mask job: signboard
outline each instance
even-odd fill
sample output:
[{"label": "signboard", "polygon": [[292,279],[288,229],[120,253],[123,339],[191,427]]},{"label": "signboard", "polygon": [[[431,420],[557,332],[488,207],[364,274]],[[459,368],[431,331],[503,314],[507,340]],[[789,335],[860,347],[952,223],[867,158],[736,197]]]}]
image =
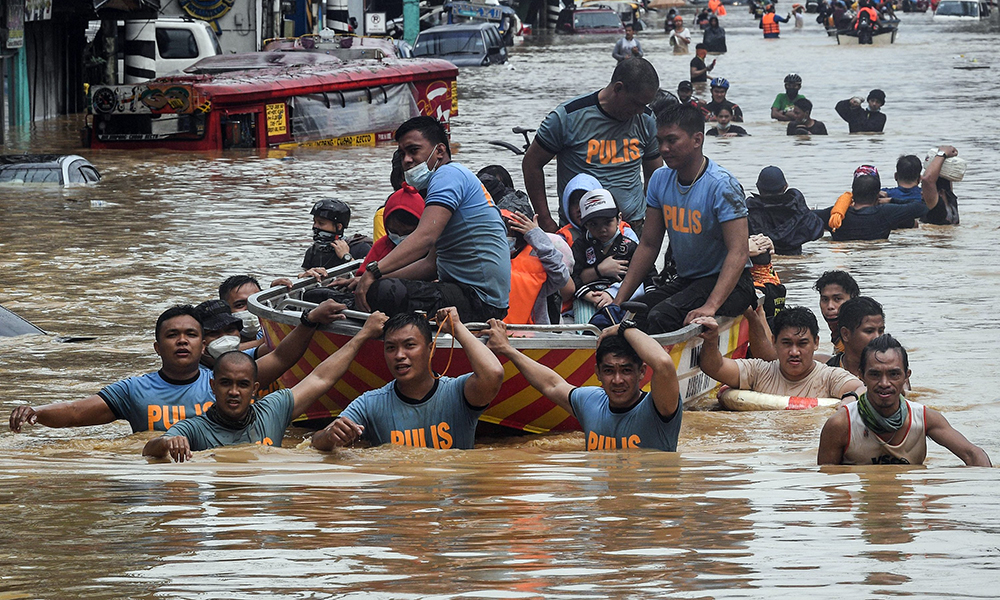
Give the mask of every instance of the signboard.
[{"label": "signboard", "polygon": [[365,32],[367,35],[378,34],[386,34],[386,13],[382,12],[370,12],[365,14]]},{"label": "signboard", "polygon": [[50,20],[52,13],[52,6],[53,0],[25,0],[24,21],[35,21]]},{"label": "signboard", "polygon": [[22,48],[24,44],[24,0],[8,0],[7,5],[7,23],[8,35],[6,47],[11,49],[18,48]]},{"label": "signboard", "polygon": [[269,137],[282,136],[287,134],[286,105],[283,103],[270,104],[266,105],[267,133]]},{"label": "signboard", "polygon": [[503,14],[503,10],[501,6],[476,4],[468,2],[450,2],[450,10],[453,15],[493,21],[501,21]]},{"label": "signboard", "polygon": [[217,34],[222,33],[218,21],[221,17],[228,13],[233,7],[235,0],[180,0],[179,3],[182,8],[189,16],[209,22],[213,29]]},{"label": "signboard", "polygon": [[110,86],[94,86],[91,93],[93,110],[100,114],[187,114],[210,111],[210,103],[199,95],[197,91],[188,85],[172,84],[136,85]]}]

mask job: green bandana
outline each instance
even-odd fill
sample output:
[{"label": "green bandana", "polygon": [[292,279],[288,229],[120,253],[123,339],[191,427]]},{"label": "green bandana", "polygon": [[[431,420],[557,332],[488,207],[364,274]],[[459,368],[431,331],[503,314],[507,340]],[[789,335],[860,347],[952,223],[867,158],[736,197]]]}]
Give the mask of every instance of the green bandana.
[{"label": "green bandana", "polygon": [[906,421],[908,417],[908,409],[905,397],[901,396],[899,406],[895,414],[890,417],[886,418],[870,405],[867,399],[867,394],[863,393],[858,399],[857,406],[861,417],[866,427],[875,433],[882,434],[896,431],[900,429]]}]

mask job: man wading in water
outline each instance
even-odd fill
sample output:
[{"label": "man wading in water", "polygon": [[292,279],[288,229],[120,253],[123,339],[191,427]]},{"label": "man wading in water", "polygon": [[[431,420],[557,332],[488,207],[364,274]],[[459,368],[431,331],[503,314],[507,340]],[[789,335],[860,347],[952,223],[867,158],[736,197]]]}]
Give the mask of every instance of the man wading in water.
[{"label": "man wading in water", "polygon": [[883,335],[870,342],[861,354],[860,365],[866,392],[829,418],[822,431],[818,454],[818,464],[866,465],[871,464],[923,464],[926,454],[926,438],[929,437],[952,452],[970,466],[991,466],[989,458],[982,449],[972,444],[937,411],[907,400],[901,395],[909,375],[907,351],[890,335]]}]

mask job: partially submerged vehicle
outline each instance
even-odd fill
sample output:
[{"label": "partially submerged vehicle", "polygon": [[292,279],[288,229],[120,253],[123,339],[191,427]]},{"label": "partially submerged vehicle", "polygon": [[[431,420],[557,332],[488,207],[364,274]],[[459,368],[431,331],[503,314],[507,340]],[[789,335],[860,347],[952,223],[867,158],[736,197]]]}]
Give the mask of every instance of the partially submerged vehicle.
[{"label": "partially submerged vehicle", "polygon": [[447,15],[447,24],[458,24],[472,22],[485,22],[494,23],[506,46],[512,46],[514,35],[520,35],[523,25],[516,11],[512,7],[500,4],[494,0],[494,3],[484,2],[450,1],[446,3],[443,7]]},{"label": "partially submerged vehicle", "polygon": [[[595,372],[596,335],[601,332],[591,324],[578,325],[509,325],[512,345],[533,359],[554,369],[573,386],[599,385]],[[580,430],[577,420],[542,395],[505,359],[501,359],[506,373],[501,391],[479,420],[530,433]],[[306,412],[306,419],[334,418],[353,400],[363,392],[381,387],[392,380],[383,354],[382,341],[374,340],[366,344],[351,365],[348,373]],[[317,305],[302,300],[303,293],[320,285],[312,278],[297,281],[292,288],[274,287],[249,297],[249,310],[259,317],[268,345],[275,346],[299,324],[302,312]],[[687,406],[708,395],[718,384],[699,370],[698,361],[701,345],[700,326],[690,325],[678,331],[652,336],[669,351],[676,367],[682,400]],[[342,346],[360,330],[369,313],[345,311],[348,318],[319,327],[304,357],[281,377],[285,387],[292,387],[323,360]],[[720,350],[726,357],[745,357],[749,342],[748,325],[743,317],[721,320]],[[453,357],[449,350],[453,342],[450,336],[441,334],[432,364],[436,372],[450,374],[470,372],[471,368],[461,346],[456,344]],[[330,272],[324,284],[339,276],[349,276],[361,263],[356,261]],[[466,323],[471,330],[487,328],[485,323]],[[642,383],[649,384],[651,372]]]},{"label": "partially submerged vehicle", "polygon": [[194,64],[186,75],[158,78],[141,84],[92,87],[89,134],[92,148],[163,148],[187,151],[208,151],[234,148],[371,146],[391,141],[396,127],[414,116],[425,115],[439,119],[448,129],[451,116],[457,115],[457,68],[445,60],[395,58],[344,60],[325,52],[283,50],[211,57]]},{"label": "partially submerged vehicle", "polygon": [[582,8],[570,7],[560,11],[555,28],[557,33],[580,34],[623,34],[625,29],[616,11],[604,8]]},{"label": "partially submerged vehicle", "polygon": [[989,3],[976,0],[940,0],[934,12],[934,20],[977,20],[988,17],[990,13]]},{"label": "partially submerged vehicle", "polygon": [[645,25],[641,19],[645,12],[642,4],[638,2],[633,2],[626,0],[584,0],[580,5],[584,8],[602,8],[615,11],[619,17],[624,27],[632,26],[634,31],[638,32],[644,29]]},{"label": "partially submerged vehicle", "polygon": [[412,50],[414,58],[437,58],[446,60],[458,67],[475,66],[486,66],[507,63],[508,55],[506,45],[495,24],[486,22],[437,26],[420,32]]},{"label": "partially submerged vehicle", "polygon": [[16,185],[33,184],[62,186],[84,185],[99,182],[101,177],[97,169],[85,157],[74,155],[21,154],[23,155],[0,155],[0,184]]}]

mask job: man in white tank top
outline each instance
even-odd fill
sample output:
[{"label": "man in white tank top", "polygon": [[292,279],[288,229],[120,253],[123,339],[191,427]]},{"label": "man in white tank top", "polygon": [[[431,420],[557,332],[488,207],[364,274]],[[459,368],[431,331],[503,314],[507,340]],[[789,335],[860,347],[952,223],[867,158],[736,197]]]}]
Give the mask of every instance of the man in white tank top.
[{"label": "man in white tank top", "polygon": [[907,400],[901,395],[909,375],[907,351],[890,335],[883,335],[871,341],[861,353],[860,368],[866,392],[836,412],[827,422],[822,430],[817,460],[819,465],[830,464],[863,465],[874,464],[922,464],[926,455],[926,438],[929,437],[952,452],[970,466],[991,466],[988,456],[982,449],[972,444],[937,411]]}]

